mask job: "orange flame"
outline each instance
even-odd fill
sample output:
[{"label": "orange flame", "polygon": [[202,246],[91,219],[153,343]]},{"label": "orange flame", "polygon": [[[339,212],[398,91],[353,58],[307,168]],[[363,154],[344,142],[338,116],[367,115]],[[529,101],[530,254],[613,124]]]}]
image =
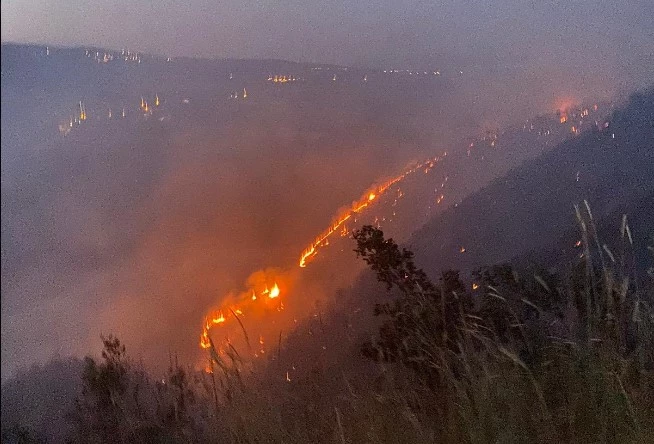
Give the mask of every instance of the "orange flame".
[{"label": "orange flame", "polygon": [[277,298],[280,294],[280,290],[276,282],[273,287],[270,291],[269,294],[269,298],[272,299]]},{"label": "orange flame", "polygon": [[[217,325],[224,324],[231,317],[242,316],[248,304],[255,304],[258,299],[254,288],[252,289],[251,296],[247,296],[247,292],[241,301],[235,304],[232,302],[215,311],[210,317],[205,318],[200,339],[200,348],[207,349],[211,347],[211,340],[209,335],[212,328]],[[282,292],[278,284],[275,280],[271,289],[266,286],[265,290],[260,292],[260,296],[267,295],[269,299],[274,299],[279,298]],[[283,307],[281,301],[279,306]]]},{"label": "orange flame", "polygon": [[209,337],[208,330],[208,329],[204,328],[200,340],[200,347],[204,349],[210,348],[211,344]]},{"label": "orange flame", "polygon": [[[361,212],[371,205],[391,187],[401,181],[408,175],[414,172],[433,168],[440,161],[440,157],[435,157],[413,167],[401,174],[377,186],[370,189],[357,201],[352,204],[350,208],[341,213],[329,227],[324,231],[302,252],[299,263],[300,267],[306,267],[307,263],[315,257],[319,248],[329,245],[329,237],[335,232],[348,234],[348,230],[344,223],[354,216],[356,221],[356,214]],[[269,288],[270,276],[266,277],[265,290],[259,291],[252,287],[241,295],[241,300],[236,303],[232,300],[221,307],[205,319],[200,338],[200,348],[205,349],[212,347],[210,332],[214,326],[226,323],[230,317],[241,317],[246,309],[265,302],[269,299],[276,299],[280,297],[282,292],[276,280],[281,276],[277,275],[273,282],[273,286]],[[277,312],[284,309],[284,302],[280,300]],[[281,76],[275,82],[284,81]],[[398,197],[402,197],[402,192],[398,190]],[[262,348],[259,353],[264,355],[265,351]],[[263,345],[263,337],[260,337],[260,344]],[[267,294],[268,298],[261,298]]]},{"label": "orange flame", "polygon": [[402,180],[408,175],[416,171],[426,169],[426,173],[430,169],[440,160],[440,156],[433,159],[429,159],[421,163],[367,192],[356,202],[348,209],[336,217],[332,225],[324,231],[302,252],[299,262],[299,266],[303,268],[314,258],[319,248],[328,245],[328,238],[336,231],[341,232],[341,228],[345,222],[357,213],[361,212],[373,203],[378,197],[382,195],[391,187]]},{"label": "orange flame", "polygon": [[225,322],[225,318],[222,312],[223,311],[219,311],[216,316],[212,319],[213,324],[219,324]]}]

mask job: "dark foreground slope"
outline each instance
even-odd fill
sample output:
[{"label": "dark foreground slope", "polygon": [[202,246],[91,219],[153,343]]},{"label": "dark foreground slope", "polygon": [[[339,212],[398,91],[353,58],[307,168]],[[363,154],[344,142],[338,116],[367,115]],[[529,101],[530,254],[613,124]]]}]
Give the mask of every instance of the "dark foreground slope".
[{"label": "dark foreground slope", "polygon": [[639,213],[644,230],[633,233],[644,241],[640,242],[643,248],[653,216],[642,209],[654,191],[654,89],[633,96],[625,107],[615,112],[601,130],[588,131],[576,138],[565,142],[552,151],[496,180],[488,186],[430,221],[411,238],[409,245],[415,252],[420,264],[427,270],[436,272],[446,267],[468,271],[480,266],[505,261],[530,251],[548,250],[563,233],[575,228],[574,205],[587,201],[595,218],[599,220],[617,213]]}]

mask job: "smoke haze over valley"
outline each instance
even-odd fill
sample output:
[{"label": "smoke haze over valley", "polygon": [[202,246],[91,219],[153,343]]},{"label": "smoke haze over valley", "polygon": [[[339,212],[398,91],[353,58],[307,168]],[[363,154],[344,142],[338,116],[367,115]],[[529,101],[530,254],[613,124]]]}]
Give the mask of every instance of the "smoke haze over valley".
[{"label": "smoke haze over valley", "polygon": [[[416,253],[416,262],[434,282],[444,282],[441,271],[454,267],[478,289],[477,267],[507,262],[559,271],[585,255],[575,230],[575,204],[596,209],[597,232],[612,233],[624,214],[633,215],[633,278],[642,280],[638,291],[651,292],[652,198],[654,191],[654,115],[652,108],[654,78],[654,9],[648,1],[523,3],[511,0],[448,3],[390,2],[344,5],[332,3],[217,5],[195,0],[152,5],[69,3],[40,5],[23,0],[2,3],[2,381],[13,416],[20,419],[20,378],[47,379],[47,365],[59,366],[63,375],[80,371],[82,363],[67,358],[98,357],[99,336],[113,334],[129,347],[130,354],[156,380],[178,361],[195,371],[213,375],[213,364],[232,350],[267,376],[287,384],[337,369],[366,375],[365,365],[348,356],[381,325],[372,317],[373,305],[399,293],[382,296],[362,258],[359,230],[368,224]],[[69,399],[80,387],[63,381],[51,399]]]}]

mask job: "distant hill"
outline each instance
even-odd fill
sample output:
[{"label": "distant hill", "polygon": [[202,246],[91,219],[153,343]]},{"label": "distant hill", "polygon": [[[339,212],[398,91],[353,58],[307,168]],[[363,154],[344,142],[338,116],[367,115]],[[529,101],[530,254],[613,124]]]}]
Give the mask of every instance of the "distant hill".
[{"label": "distant hill", "polygon": [[606,224],[612,222],[617,234],[621,213],[633,214],[642,219],[635,222],[642,228],[634,233],[643,250],[651,242],[654,212],[643,211],[643,205],[651,205],[651,197],[654,192],[654,89],[633,95],[625,107],[614,112],[608,122],[600,128],[588,131],[514,170],[432,219],[413,235],[408,243],[415,252],[419,262],[426,270],[436,273],[445,267],[469,271],[476,267],[509,260],[530,251],[551,250],[556,241],[565,233],[576,229],[573,204],[583,204],[583,200],[587,200],[596,219],[606,219]]}]

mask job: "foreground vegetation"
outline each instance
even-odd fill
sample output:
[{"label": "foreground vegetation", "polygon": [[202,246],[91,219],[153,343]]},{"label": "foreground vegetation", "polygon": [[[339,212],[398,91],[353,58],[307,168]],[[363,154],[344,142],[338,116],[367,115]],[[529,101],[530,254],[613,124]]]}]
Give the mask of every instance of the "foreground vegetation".
[{"label": "foreground vegetation", "polygon": [[[385,237],[380,230],[367,226],[354,234],[358,253],[394,297],[374,306],[380,329],[371,340],[360,342],[358,353],[367,358],[357,366],[322,365],[292,384],[276,384],[267,379],[265,368],[256,376],[235,350],[225,358],[211,350],[213,373],[189,371],[172,360],[167,377],[154,382],[139,365],[128,358],[124,347],[116,337],[103,338],[103,360],[85,359],[82,392],[68,418],[75,428],[70,439],[74,442],[286,442],[560,443],[654,442],[654,318],[652,308],[651,280],[643,287],[631,258],[631,234],[625,217],[616,244],[611,248],[600,241],[588,207],[576,211],[580,227],[579,255],[566,274],[518,271],[505,264],[478,270],[466,285],[456,272],[446,271],[436,284],[413,262],[413,254]],[[3,429],[3,442],[28,442],[39,438],[19,427]]]},{"label": "foreground vegetation", "polygon": [[368,355],[389,361],[399,361],[411,368],[434,396],[422,399],[420,426],[429,425],[428,441],[484,443],[490,442],[643,442],[654,440],[654,325],[651,307],[651,294],[640,291],[632,268],[626,266],[631,236],[625,217],[622,224],[619,249],[623,254],[618,258],[597,238],[590,208],[583,212],[577,209],[581,233],[579,261],[568,276],[540,274],[524,279],[508,266],[495,266],[476,272],[473,294],[466,291],[456,273],[444,272],[440,286],[435,287],[413,263],[411,253],[384,239],[380,231],[367,227],[357,234],[358,252],[389,287],[397,286],[404,295],[392,305],[377,306],[377,312],[386,317],[377,342],[363,349]]}]

